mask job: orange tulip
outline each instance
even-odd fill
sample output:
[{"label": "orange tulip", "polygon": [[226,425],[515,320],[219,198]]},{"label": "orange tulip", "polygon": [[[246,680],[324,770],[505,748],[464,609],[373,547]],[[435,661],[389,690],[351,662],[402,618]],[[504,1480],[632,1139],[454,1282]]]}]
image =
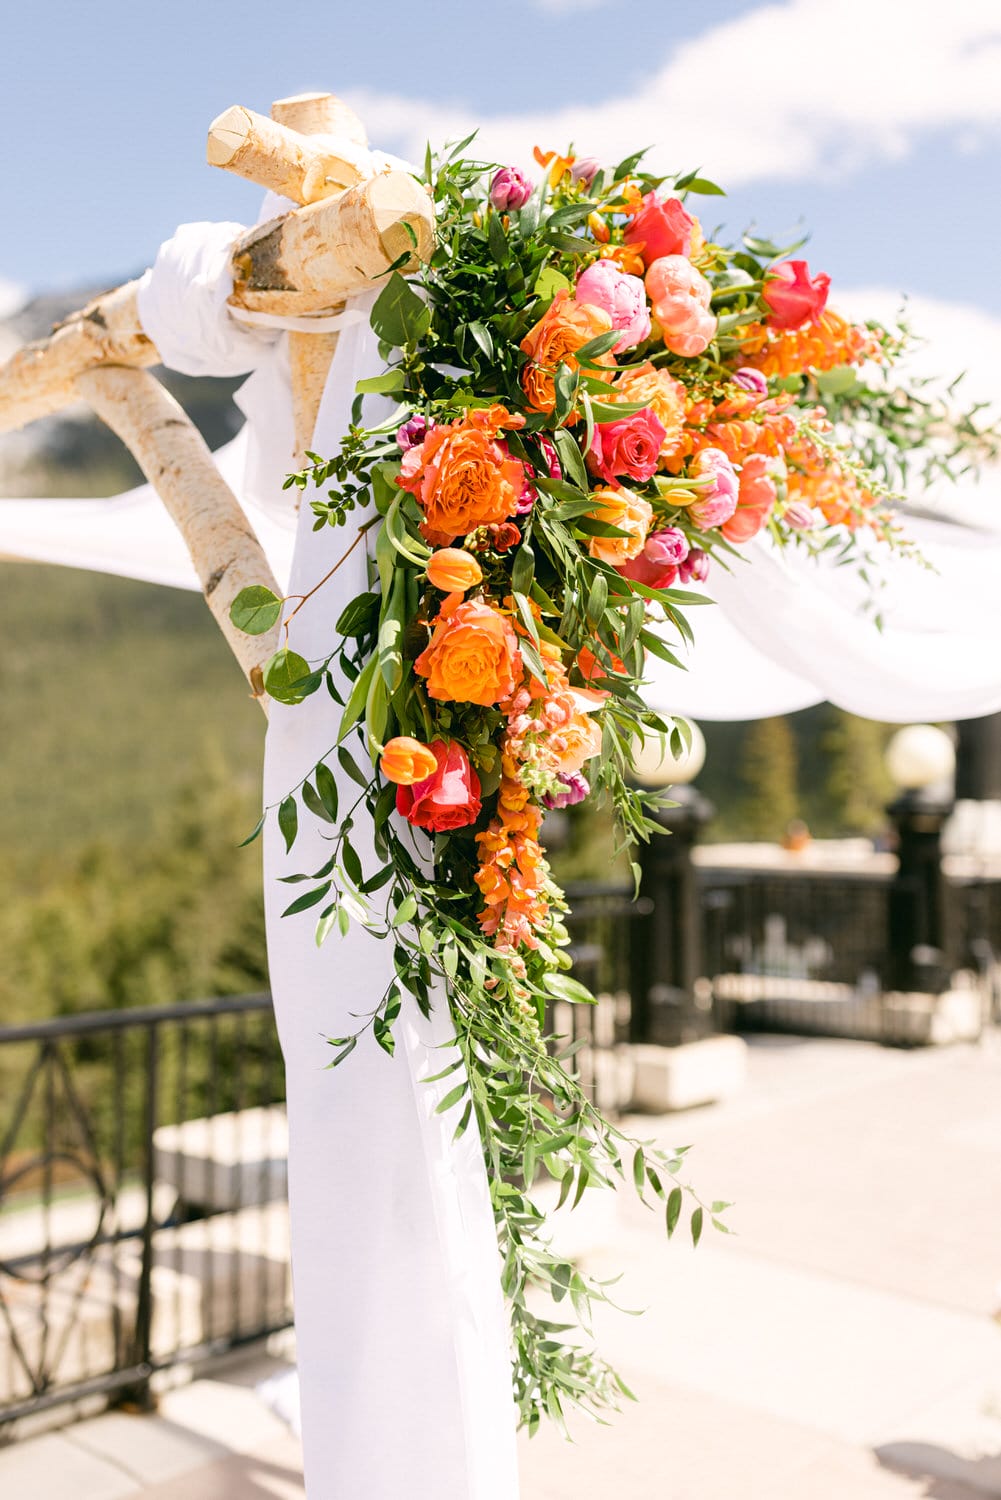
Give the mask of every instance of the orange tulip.
[{"label": "orange tulip", "polygon": [[470,553],[460,548],[447,547],[436,551],[432,556],[427,567],[427,576],[432,585],[446,593],[464,593],[482,582],[483,574],[480,565]]},{"label": "orange tulip", "polygon": [[424,781],[436,771],[438,762],[432,749],[411,737],[399,736],[388,741],[383,750],[380,760],[381,770],[386,779],[399,785],[411,786]]}]

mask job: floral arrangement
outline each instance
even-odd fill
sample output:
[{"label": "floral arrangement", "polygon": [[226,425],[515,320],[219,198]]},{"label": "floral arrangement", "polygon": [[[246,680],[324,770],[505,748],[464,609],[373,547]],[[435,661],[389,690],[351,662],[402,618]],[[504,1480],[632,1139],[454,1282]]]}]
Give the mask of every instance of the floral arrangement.
[{"label": "floral arrangement", "polygon": [[[903,402],[885,374],[905,343],[902,334],[849,322],[828,307],[829,277],[753,235],[733,249],[707,233],[689,205],[721,190],[695,173],[669,180],[645,173],[638,155],[609,168],[590,158],[539,154],[539,179],[465,158],[468,141],[424,169],[439,228],[433,258],[411,282],[392,270],[370,315],[387,369],[359,384],[353,424],[335,458],[316,456],[287,485],[316,487],[315,524],[340,526],[357,506],[373,510],[358,532],[374,540],[371,587],[331,622],[329,657],[309,663],[285,645],[267,666],[266,691],[290,704],[325,686],[344,704],[339,739],[329,752],[359,787],[354,808],[339,808],[335,778],[325,760],[273,810],[291,848],[302,810],[327,822],[331,854],[287,911],[318,909],[317,940],[358,920],[394,944],[396,977],[362,1023],[389,1053],[404,992],[425,1010],[448,997],[464,1066],[442,1107],[464,1103],[460,1129],[479,1128],[491,1182],[513,1335],[515,1397],[530,1428],[574,1403],[598,1412],[626,1390],[589,1344],[541,1305],[538,1292],[569,1303],[585,1325],[591,1300],[608,1296],[550,1248],[534,1190],[540,1179],[556,1179],[561,1203],[629,1176],[642,1196],[662,1201],[669,1235],[685,1210],[696,1244],[707,1217],[721,1230],[726,1203],[704,1204],[684,1177],[684,1159],[633,1141],[596,1110],[573,1071],[572,1050],[546,1032],[551,1001],[593,1001],[569,971],[566,903],[550,872],[543,841],[545,812],[601,796],[612,802],[625,847],[656,832],[657,796],[631,783],[632,746],[653,733],[679,754],[688,726],[650,711],[641,690],[648,653],[675,664],[677,643],[692,638],[687,611],[707,600],[684,586],[738,563],[740,547],[764,530],[779,544],[863,554],[867,537],[900,542],[889,486],[931,407],[917,396]],[[270,628],[286,602],[257,587],[235,601],[233,621],[249,632]],[[365,870],[351,840],[352,817],[363,803],[374,821],[379,868]],[[361,413],[370,392],[398,404],[391,420],[368,428]],[[359,1034],[330,1039],[341,1064]]]}]

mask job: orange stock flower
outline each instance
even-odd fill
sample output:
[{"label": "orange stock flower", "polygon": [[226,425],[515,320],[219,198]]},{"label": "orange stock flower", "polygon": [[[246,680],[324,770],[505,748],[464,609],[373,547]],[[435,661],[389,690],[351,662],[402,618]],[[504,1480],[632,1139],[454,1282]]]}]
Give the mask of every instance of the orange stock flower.
[{"label": "orange stock flower", "polygon": [[415,662],[416,671],[427,680],[427,692],[432,699],[491,706],[510,696],[521,679],[522,663],[515,633],[509,621],[495,609],[478,601],[466,601],[439,616],[430,644]]},{"label": "orange stock flower", "polygon": [[631,560],[641,552],[653,521],[653,511],[649,502],[625,489],[614,489],[609,487],[596,489],[591,493],[597,507],[589,513],[592,519],[620,528],[628,534],[621,537],[592,536],[588,543],[588,551],[593,558],[614,565]]},{"label": "orange stock flower", "polygon": [[[579,368],[574,355],[578,349],[595,337],[612,329],[612,321],[608,313],[594,305],[576,302],[566,289],[561,289],[545,313],[524,338],[520,347],[529,357],[529,362],[522,374],[522,383],[530,408],[542,412],[552,412],[555,406],[554,373],[561,363],[572,369]],[[611,380],[615,362],[612,353],[605,353],[594,362],[608,368],[607,373],[591,371],[597,378]]]},{"label": "orange stock flower", "polygon": [[525,418],[499,405],[470,410],[464,418],[450,424],[433,427],[423,442],[404,454],[398,485],[414,495],[424,514],[423,533],[435,542],[452,540],[483,525],[499,522],[514,514],[525,484],[525,467],[497,440],[501,430],[522,427]]},{"label": "orange stock flower", "polygon": [[742,357],[747,364],[760,370],[766,375],[784,377],[811,369],[824,371],[843,364],[859,364],[868,359],[880,359],[881,353],[879,343],[866,327],[852,324],[827,308],[816,322],[799,329],[775,329],[762,324],[752,324],[742,332]]},{"label": "orange stock flower", "polygon": [[482,568],[470,552],[457,548],[446,548],[435,551],[427,565],[427,576],[432,585],[446,593],[463,593],[479,584],[483,578]]},{"label": "orange stock flower", "polygon": [[380,767],[386,779],[399,785],[415,785],[425,780],[435,772],[438,764],[434,752],[427,746],[410,736],[399,736],[387,741],[380,758]]}]

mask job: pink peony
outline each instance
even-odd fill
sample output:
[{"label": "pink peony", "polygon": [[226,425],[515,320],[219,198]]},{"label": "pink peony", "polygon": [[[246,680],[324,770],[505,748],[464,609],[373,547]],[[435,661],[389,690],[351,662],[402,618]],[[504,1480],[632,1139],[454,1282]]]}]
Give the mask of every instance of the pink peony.
[{"label": "pink peony", "polygon": [[642,209],[632,217],[625,229],[624,237],[626,245],[641,244],[644,263],[647,267],[660,258],[677,255],[688,256],[691,252],[694,220],[679,199],[670,197],[662,201],[652,192],[644,196]]},{"label": "pink peony", "polygon": [[502,167],[497,172],[492,181],[489,195],[491,203],[501,213],[520,209],[527,203],[534,190],[534,184],[515,167]]},{"label": "pink peony", "polygon": [[622,336],[614,346],[614,352],[620,352],[644,342],[650,335],[651,323],[644,286],[641,278],[622,272],[611,259],[599,259],[578,276],[575,294],[576,301],[598,307],[609,315],[613,328],[621,330]]},{"label": "pink peony", "polygon": [[705,531],[720,526],[732,517],[737,507],[739,488],[738,477],[730,460],[721,449],[707,448],[700,451],[691,464],[690,476],[697,479],[711,478],[712,484],[699,492],[699,498],[687,508],[688,517],[697,529]]},{"label": "pink peony", "polygon": [[767,321],[771,327],[782,329],[797,329],[805,323],[818,321],[825,308],[830,284],[830,275],[822,272],[811,278],[807,262],[799,259],[779,263],[771,267],[771,277],[765,283],[762,296],[769,309]]},{"label": "pink peony", "polygon": [[641,481],[649,480],[656,471],[665,434],[665,428],[650,406],[614,422],[595,424],[592,448],[586,458],[591,471],[610,484],[614,484],[618,475]]},{"label": "pink peony", "polygon": [[674,353],[687,357],[701,354],[708,346],[716,332],[717,320],[709,310],[712,288],[704,276],[682,255],[668,255],[655,260],[646,273],[646,288],[653,305],[653,314],[661,329],[666,347]]},{"label": "pink peony", "polygon": [[740,544],[749,540],[764,527],[774,506],[777,493],[775,483],[768,473],[770,458],[761,454],[752,454],[743,463],[740,475],[737,507],[730,519],[724,522],[721,527],[722,534],[731,543]]}]

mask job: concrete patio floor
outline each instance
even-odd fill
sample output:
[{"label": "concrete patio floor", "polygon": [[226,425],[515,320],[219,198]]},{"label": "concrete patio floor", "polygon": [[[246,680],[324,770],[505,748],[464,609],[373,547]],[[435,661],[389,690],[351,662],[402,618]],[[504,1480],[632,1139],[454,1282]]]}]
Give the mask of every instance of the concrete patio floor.
[{"label": "concrete patio floor", "polygon": [[[861,1042],[761,1038],[751,1045],[748,1086],[729,1103],[664,1119],[635,1121],[637,1133],[692,1146],[690,1175],[705,1196],[734,1199],[734,1237],[709,1235],[697,1252],[683,1243],[664,1244],[660,1218],[623,1198],[575,1226],[588,1269],[601,1276],[626,1269],[619,1300],[647,1310],[641,1319],[608,1312],[599,1320],[600,1343],[641,1399],[606,1428],[579,1424],[571,1446],[549,1431],[522,1446],[522,1500],[924,1500],[967,1500],[1001,1495],[1001,1329],[995,1319],[1001,1279],[1001,1041],[994,1035],[980,1045],[922,1052],[889,1051]],[[0,1449],[0,1497],[10,1500],[292,1500],[303,1495],[298,1444],[254,1390],[282,1361],[257,1355],[166,1393],[155,1417],[112,1413]]]}]

